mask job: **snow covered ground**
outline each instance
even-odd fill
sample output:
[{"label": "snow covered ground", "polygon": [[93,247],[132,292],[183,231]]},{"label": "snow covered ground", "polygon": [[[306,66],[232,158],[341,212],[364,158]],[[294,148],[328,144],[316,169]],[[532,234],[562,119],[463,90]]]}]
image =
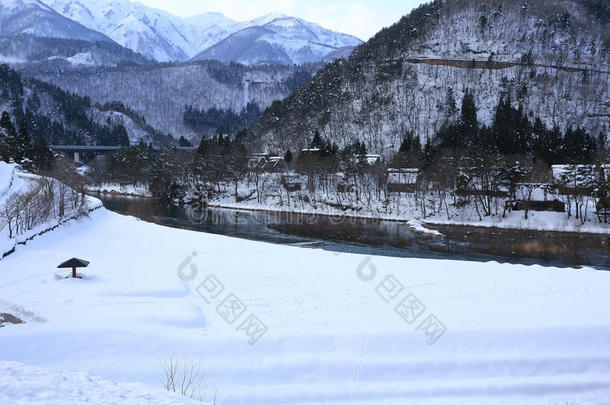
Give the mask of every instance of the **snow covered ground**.
[{"label": "snow covered ground", "polygon": [[158,389],[154,389],[142,384],[134,384],[118,383],[81,372],[75,373],[30,366],[15,362],[0,362],[0,402],[4,404],[29,404],[36,403],[50,405],[64,405],[89,403],[98,404],[106,403],[135,404],[156,404],[160,405],[177,404],[201,404],[201,402],[187,401],[183,396]]},{"label": "snow covered ground", "polygon": [[[0,299],[6,308],[17,306],[30,317],[23,324],[0,327],[0,359],[35,366],[88,374],[126,383],[140,383],[163,388],[162,360],[173,352],[200,363],[206,379],[202,394],[207,399],[216,394],[217,404],[582,404],[610,404],[610,274],[603,271],[548,268],[536,266],[362,256],[256,242],[163,227],[102,210],[34,239],[0,262]],[[40,373],[25,366],[3,363],[0,367],[0,396],[10,400],[14,394],[24,403],[35,403],[40,397],[27,398],[25,394],[56,383],[57,372]],[[81,376],[82,394],[109,404],[123,385],[112,390],[103,383],[91,385]],[[86,279],[65,279],[66,271],[55,269],[60,262],[74,256],[92,261],[82,272]],[[174,401],[158,395],[159,404]],[[108,398],[96,396],[108,389]],[[78,395],[71,389],[65,395]]]},{"label": "snow covered ground", "polygon": [[[24,244],[30,239],[41,233],[49,231],[61,224],[85,213],[102,207],[100,200],[87,197],[84,205],[72,206],[72,200],[68,201],[70,197],[63,196],[66,206],[64,214],[60,215],[54,209],[59,203],[61,193],[58,182],[51,184],[54,192],[48,207],[39,206],[28,213],[20,212],[19,220],[23,222],[25,216],[40,214],[36,220],[31,220],[29,226],[22,226],[18,232],[14,229],[11,233],[11,225],[15,229],[17,220],[13,212],[7,216],[7,208],[11,211],[11,204],[18,204],[14,198],[38,190],[35,194],[44,193],[40,188],[43,178],[37,175],[21,172],[18,166],[0,161],[0,258],[12,251],[19,244]],[[46,207],[50,210],[46,214],[42,213]],[[81,199],[78,195],[72,198]]]},{"label": "snow covered ground", "polygon": [[[19,177],[14,165],[8,164],[0,160],[0,212],[2,212],[11,194],[22,192],[28,188],[27,182],[23,180]],[[0,214],[0,256],[14,247],[16,242],[14,239],[9,239],[8,227],[8,223],[2,214]]]}]

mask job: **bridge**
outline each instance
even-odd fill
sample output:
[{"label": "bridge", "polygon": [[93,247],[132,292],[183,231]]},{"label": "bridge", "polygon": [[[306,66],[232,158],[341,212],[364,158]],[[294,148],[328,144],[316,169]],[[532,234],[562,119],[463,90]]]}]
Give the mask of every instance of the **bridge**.
[{"label": "bridge", "polygon": [[[95,145],[97,146],[83,145],[49,145],[50,149],[57,152],[61,152],[67,155],[73,155],[73,159],[75,163],[81,163],[80,158],[80,154],[89,152],[97,155],[109,153],[117,151],[121,149],[121,146],[103,146]],[[177,150],[184,151],[194,151],[198,148],[193,146],[191,147],[173,147]],[[159,150],[162,148],[159,146],[153,146],[153,150]]]}]

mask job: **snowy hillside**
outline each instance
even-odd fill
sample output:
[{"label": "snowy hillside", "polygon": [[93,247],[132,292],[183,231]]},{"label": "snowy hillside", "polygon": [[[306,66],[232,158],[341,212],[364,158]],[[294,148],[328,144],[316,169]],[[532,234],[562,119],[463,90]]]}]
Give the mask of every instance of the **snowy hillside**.
[{"label": "snowy hillside", "polygon": [[[0,160],[0,210],[5,211],[9,199],[12,194],[25,192],[27,190],[28,186],[26,182],[17,176],[17,172],[14,165],[8,164]],[[8,234],[8,222],[3,214],[0,218],[0,256],[6,252],[10,251],[15,246],[15,241],[9,239]],[[6,136],[4,134],[0,133],[0,137]]]},{"label": "snowy hillside", "polygon": [[270,19],[264,17],[254,22],[253,26],[243,29],[197,55],[194,60],[212,59],[227,62],[233,61],[249,65],[262,63],[266,63],[290,65],[316,62],[327,59],[340,49],[344,52],[348,49],[352,49],[362,43],[359,39],[348,35],[338,34],[323,28],[316,24],[309,23],[301,19],[279,15],[274,15],[270,20],[260,25],[256,25]]},{"label": "snowy hillside", "polygon": [[[40,234],[44,233],[55,228],[60,224],[78,217],[83,213],[101,207],[101,201],[89,197],[81,199],[80,194],[72,189],[68,189],[64,183],[44,177],[20,172],[14,164],[10,164],[0,161],[0,260],[15,250],[20,245]],[[2,312],[2,305],[0,305],[0,312]]]},{"label": "snowy hillside", "polygon": [[[145,56],[161,62],[187,60],[244,28],[272,25],[279,15],[268,15],[246,22],[238,22],[230,19],[219,13],[207,13],[188,18],[180,18],[163,11],[125,0],[100,1],[94,0],[48,0],[47,4],[61,14],[90,28],[106,34],[116,42]],[[299,19],[282,16],[280,20],[289,19],[290,23],[276,21],[274,27],[278,33],[272,38],[264,38],[266,42],[273,43],[279,41],[284,48],[288,49],[291,57],[307,62],[319,62],[331,51],[339,47],[359,45],[361,41],[347,35],[335,33]],[[225,52],[215,58],[224,61],[238,60],[234,56],[232,60]],[[264,49],[257,60],[265,59],[266,54]],[[293,24],[305,26],[300,29],[294,29]],[[281,29],[277,24],[284,25]]]},{"label": "snowy hillside", "polygon": [[108,37],[96,31],[87,28],[79,23],[76,22],[59,14],[38,0],[3,0],[0,3],[0,36],[12,36],[18,34],[29,34],[41,37],[72,39],[80,39],[90,41],[111,41]]},{"label": "snowy hillside", "polygon": [[182,64],[162,65],[108,69],[95,69],[70,73],[57,74],[53,72],[36,74],[37,78],[54,84],[70,92],[90,97],[93,101],[101,104],[119,100],[145,118],[148,123],[158,131],[178,137],[182,135],[198,142],[201,136],[185,126],[183,120],[186,105],[205,110],[215,107],[239,112],[249,103],[256,103],[262,110],[273,102],[288,96],[301,81],[295,81],[295,77],[311,78],[317,66],[288,67],[284,66],[258,66],[224,65],[218,62],[207,61]]},{"label": "snowy hillside", "polygon": [[[610,323],[606,309],[610,303],[610,273],[602,271],[488,263],[394,258],[349,254],[269,244],[159,226],[98,209],[89,219],[82,219],[36,239],[1,261],[0,297],[46,321],[4,326],[0,334],[0,358],[37,367],[33,369],[5,363],[0,367],[0,397],[19,392],[41,395],[38,390],[48,389],[51,399],[62,393],[76,399],[88,394],[94,403],[103,389],[108,389],[108,402],[122,392],[130,397],[143,391],[70,373],[56,380],[57,372],[38,370],[38,367],[84,372],[116,381],[142,383],[161,388],[163,381],[162,359],[174,351],[200,364],[205,381],[201,394],[219,405],[283,404],[520,405],[606,404],[610,394]],[[86,279],[64,279],[65,271],[54,268],[73,255],[92,262],[82,273]],[[259,319],[259,329],[244,321]],[[161,398],[151,393],[141,403]],[[74,388],[65,386],[73,378]]]},{"label": "snowy hillside", "polygon": [[11,37],[0,37],[0,63],[7,63],[22,68],[26,66],[31,69],[56,71],[63,70],[75,70],[84,65],[111,66],[151,64],[151,61],[136,53],[113,42],[107,41],[99,41],[93,42],[82,40],[37,37],[29,34],[21,34]]},{"label": "snowy hillside", "polygon": [[359,140],[366,142],[367,150],[387,156],[397,151],[403,137],[408,131],[418,135],[423,143],[433,138],[442,126],[458,119],[456,111],[451,105],[455,100],[459,111],[461,99],[468,90],[474,95],[479,123],[490,126],[501,95],[510,95],[514,105],[521,105],[530,118],[539,117],[548,128],[556,125],[563,131],[569,126],[580,126],[596,136],[607,132],[610,125],[609,105],[610,93],[610,51],[607,24],[608,18],[594,13],[595,3],[604,8],[603,2],[575,0],[549,0],[527,3],[469,0],[438,0],[420,7],[391,27],[383,30],[364,45],[356,49],[346,61],[338,61],[322,69],[310,83],[282,103],[267,111],[252,132],[252,139],[264,147],[282,150],[303,147],[316,130],[340,146]]},{"label": "snowy hillside", "polygon": [[[151,127],[146,120],[122,104],[111,100],[112,104],[100,103],[92,103],[89,98],[69,94],[54,86],[22,75],[6,66],[0,66],[0,111],[9,112],[14,125],[18,125],[19,111],[26,111],[30,129],[35,136],[44,136],[49,144],[106,144],[111,141],[118,146],[117,139],[108,139],[107,134],[125,131],[133,144],[140,140],[162,144],[172,143],[172,139]],[[64,63],[87,63],[89,56],[85,54]]]}]

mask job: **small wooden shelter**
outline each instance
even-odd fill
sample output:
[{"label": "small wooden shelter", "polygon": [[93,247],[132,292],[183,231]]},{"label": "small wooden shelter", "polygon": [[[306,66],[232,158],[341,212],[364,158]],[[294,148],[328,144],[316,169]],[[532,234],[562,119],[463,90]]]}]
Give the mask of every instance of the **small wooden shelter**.
[{"label": "small wooden shelter", "polygon": [[62,263],[57,267],[60,268],[72,268],[72,278],[77,278],[76,269],[77,268],[83,268],[88,266],[90,262],[88,261],[76,258],[72,258]]}]

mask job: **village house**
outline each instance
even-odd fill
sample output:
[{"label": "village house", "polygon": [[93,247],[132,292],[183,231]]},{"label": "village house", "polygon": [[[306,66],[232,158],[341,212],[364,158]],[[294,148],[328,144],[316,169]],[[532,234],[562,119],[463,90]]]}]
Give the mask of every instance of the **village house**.
[{"label": "village house", "polygon": [[293,174],[283,174],[281,177],[281,183],[285,189],[289,192],[299,191],[303,189],[303,185],[305,182],[302,176],[297,174],[291,173]]},{"label": "village house", "polygon": [[559,190],[561,194],[567,194],[580,195],[591,194],[600,178],[600,176],[604,176],[606,181],[610,181],[610,164],[605,164],[600,166],[594,165],[565,165],[552,165],[553,181]]},{"label": "village house", "polygon": [[367,153],[366,158],[368,165],[372,166],[376,164],[381,162],[381,157],[380,155],[372,154],[368,154]]},{"label": "village house", "polygon": [[305,149],[301,149],[301,154],[308,156],[319,156],[321,153],[321,149],[319,148],[303,148]]},{"label": "village house", "polygon": [[559,200],[554,184],[544,183],[518,183],[516,186],[516,200],[508,203],[512,203],[512,209],[515,211],[542,211],[565,212],[565,203]]},{"label": "village house", "polygon": [[288,171],[289,168],[288,165],[283,157],[272,156],[267,159],[262,168],[262,171],[270,173],[282,173]]},{"label": "village house", "polygon": [[391,193],[409,193],[415,191],[419,173],[419,169],[415,168],[389,168],[388,171],[387,190]]},{"label": "village house", "polygon": [[250,157],[248,161],[248,168],[252,170],[254,170],[261,169],[265,164],[267,160],[267,154],[265,153],[253,153]]},{"label": "village house", "polygon": [[283,157],[275,156],[270,156],[264,153],[256,153],[252,154],[248,162],[248,166],[250,170],[252,170],[270,173],[282,173],[288,171],[289,168],[288,165]]}]

